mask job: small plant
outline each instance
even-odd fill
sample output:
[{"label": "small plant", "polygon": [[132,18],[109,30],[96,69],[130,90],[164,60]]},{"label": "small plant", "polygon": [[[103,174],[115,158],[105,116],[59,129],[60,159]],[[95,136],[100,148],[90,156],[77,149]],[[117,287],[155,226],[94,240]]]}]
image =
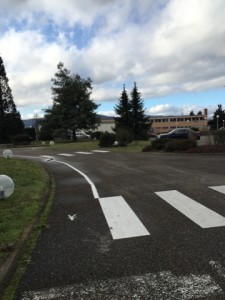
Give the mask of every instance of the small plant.
[{"label": "small plant", "polygon": [[108,147],[113,146],[114,143],[116,139],[116,135],[114,133],[110,133],[106,131],[102,133],[101,134],[99,140],[99,146],[102,147]]}]

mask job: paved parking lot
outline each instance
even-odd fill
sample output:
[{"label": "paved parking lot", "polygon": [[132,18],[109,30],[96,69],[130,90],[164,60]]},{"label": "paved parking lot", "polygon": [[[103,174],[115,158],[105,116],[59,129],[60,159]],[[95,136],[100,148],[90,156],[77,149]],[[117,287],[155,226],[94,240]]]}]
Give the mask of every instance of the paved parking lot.
[{"label": "paved parking lot", "polygon": [[29,153],[24,150],[17,150],[15,154],[35,157],[43,162],[55,176],[57,185],[55,201],[48,220],[48,227],[43,231],[29,267],[17,292],[17,299],[212,299],[224,299],[225,267],[224,247],[225,241],[225,182],[224,169],[225,157],[221,155],[177,154],[156,154],[144,153],[126,154],[94,151],[75,153],[48,152],[44,149],[34,149]]}]

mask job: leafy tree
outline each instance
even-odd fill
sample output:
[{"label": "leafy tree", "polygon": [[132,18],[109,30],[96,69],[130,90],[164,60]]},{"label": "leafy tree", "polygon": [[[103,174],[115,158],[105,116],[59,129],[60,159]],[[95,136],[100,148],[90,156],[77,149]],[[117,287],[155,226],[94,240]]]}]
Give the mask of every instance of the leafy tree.
[{"label": "leafy tree", "polygon": [[190,116],[194,116],[195,115],[193,111],[194,110],[191,110],[190,115]]},{"label": "leafy tree", "polygon": [[8,80],[2,58],[0,56],[0,143],[9,142],[14,135],[21,133],[24,127],[24,125],[21,119],[20,113],[17,111],[16,106],[13,99],[11,88],[9,87]]},{"label": "leafy tree", "polygon": [[90,98],[92,91],[92,80],[89,78],[83,79],[77,74],[70,74],[70,71],[63,67],[65,66],[60,62],[57,67],[58,70],[55,76],[52,80],[53,84],[52,89],[53,101],[53,105],[45,111],[45,120],[43,126],[47,129],[53,130],[58,129],[72,130],[74,139],[76,138],[76,130],[81,129],[87,129],[85,130],[95,129],[100,122],[100,120],[95,111],[97,109],[98,105],[93,102]]},{"label": "leafy tree", "polygon": [[200,111],[196,114],[198,115],[202,115],[202,111]]},{"label": "leafy tree", "polygon": [[144,108],[142,107],[144,106],[143,101],[141,98],[141,93],[139,93],[136,84],[136,82],[134,82],[134,86],[131,92],[131,100],[132,120],[132,130],[135,139],[142,139],[146,137],[148,129],[149,129],[149,124],[147,124],[147,119],[144,114],[145,112]]},{"label": "leafy tree", "polygon": [[216,110],[213,115],[212,119],[208,122],[212,129],[217,129],[217,125],[218,123],[218,128],[224,127],[223,126],[223,120],[225,120],[225,110],[223,110],[223,108],[221,104],[219,104]]},{"label": "leafy tree", "polygon": [[128,95],[124,84],[123,86],[123,90],[121,94],[121,96],[119,100],[119,104],[115,106],[115,111],[118,116],[119,114],[119,117],[116,117],[115,120],[115,131],[116,131],[122,128],[123,129],[131,129],[132,127],[132,120],[131,103],[130,103]]}]

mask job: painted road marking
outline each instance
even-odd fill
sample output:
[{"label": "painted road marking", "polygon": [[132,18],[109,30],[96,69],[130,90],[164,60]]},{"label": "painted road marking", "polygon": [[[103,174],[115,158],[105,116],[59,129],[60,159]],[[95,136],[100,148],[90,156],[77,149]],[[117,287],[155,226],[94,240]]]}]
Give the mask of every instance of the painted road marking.
[{"label": "painted road marking", "polygon": [[111,151],[101,150],[92,150],[92,152],[101,153],[107,153]]},{"label": "painted road marking", "polygon": [[183,214],[197,224],[202,228],[207,228],[225,226],[225,218],[217,213],[195,201],[179,192],[175,190],[171,190],[173,191],[156,192],[156,194]]},{"label": "painted road marking", "polygon": [[99,197],[97,190],[94,184],[87,175],[82,172],[76,168],[69,164],[64,162],[59,161],[55,161],[55,162],[63,164],[69,167],[80,174],[81,175],[82,175],[89,184],[91,187],[93,195],[95,199],[98,199]]},{"label": "painted road marking", "polygon": [[212,186],[208,188],[210,188],[221,193],[225,194],[225,185],[220,185],[222,186]]},{"label": "painted road marking", "polygon": [[201,299],[205,298],[216,299],[219,297],[224,296],[222,289],[213,280],[208,274],[204,274],[198,275],[192,274],[185,276],[177,276],[169,271],[163,271],[156,273],[149,273],[142,275],[135,275],[105,280],[93,281],[48,289],[41,291],[27,291],[22,294],[22,299],[37,299],[41,300],[56,299],[82,299],[86,300],[91,299],[145,299],[176,300],[180,299],[185,300]]},{"label": "painted road marking", "polygon": [[74,215],[70,216],[72,215],[68,215],[68,217],[71,221],[75,221],[73,220],[77,218],[77,215],[75,213]]},{"label": "painted road marking", "polygon": [[94,154],[91,152],[76,152],[74,153],[87,155]]},{"label": "painted road marking", "polygon": [[119,239],[135,237],[141,236],[150,235],[150,234],[130,207],[129,206],[122,196],[116,196],[114,197],[100,198],[99,201],[112,235],[113,239]]},{"label": "painted road marking", "polygon": [[59,153],[61,154],[57,154],[61,156],[65,156],[70,157],[75,155],[73,154],[63,153]]}]

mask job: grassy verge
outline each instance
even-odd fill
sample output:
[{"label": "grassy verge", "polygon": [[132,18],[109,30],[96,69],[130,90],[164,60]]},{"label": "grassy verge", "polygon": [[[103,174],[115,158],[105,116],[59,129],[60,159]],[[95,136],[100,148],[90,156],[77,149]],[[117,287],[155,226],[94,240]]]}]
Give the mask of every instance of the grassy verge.
[{"label": "grassy verge", "polygon": [[[47,172],[39,165],[33,162],[25,160],[8,159],[0,158],[0,173],[8,176],[12,178],[15,184],[15,189],[13,194],[7,199],[0,200],[0,266],[1,268],[7,259],[15,250],[18,242],[24,230],[31,222],[39,210],[42,201],[48,186],[49,178]],[[28,243],[27,248],[25,252],[25,256],[29,253],[28,249],[33,248],[34,240]],[[39,230],[35,230],[37,235]],[[3,298],[7,300],[12,298]]]},{"label": "grassy verge", "polygon": [[91,140],[89,141],[79,141],[71,143],[64,143],[56,142],[54,146],[49,146],[49,149],[64,151],[81,151],[102,150],[108,150],[112,152],[141,152],[142,150],[145,146],[150,144],[150,141],[135,141],[129,144],[125,147],[118,147],[118,146],[102,148],[98,145],[100,141],[95,140]]}]

